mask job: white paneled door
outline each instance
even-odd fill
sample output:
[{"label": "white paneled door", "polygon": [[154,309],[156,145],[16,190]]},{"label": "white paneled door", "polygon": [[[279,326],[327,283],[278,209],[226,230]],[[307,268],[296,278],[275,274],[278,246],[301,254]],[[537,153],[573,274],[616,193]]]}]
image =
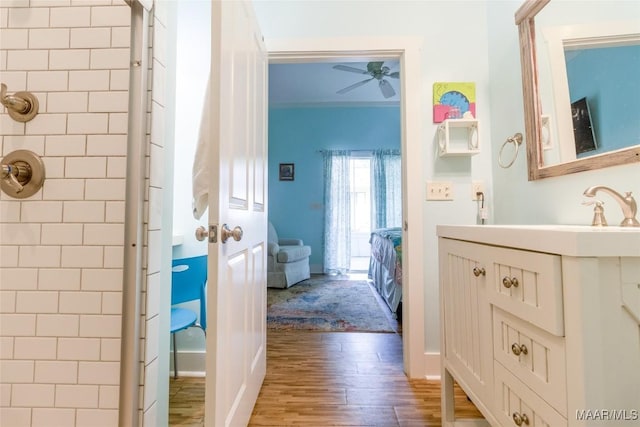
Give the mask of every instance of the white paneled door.
[{"label": "white paneled door", "polygon": [[268,58],[261,34],[250,1],[213,1],[212,12],[212,61],[210,81],[210,114],[211,133],[209,167],[209,225],[217,227],[217,234],[208,245],[209,275],[207,307],[210,318],[206,348],[207,356],[206,371],[205,426],[245,426],[248,422],[265,374],[266,366],[266,239],[267,212],[266,149],[267,81]]}]

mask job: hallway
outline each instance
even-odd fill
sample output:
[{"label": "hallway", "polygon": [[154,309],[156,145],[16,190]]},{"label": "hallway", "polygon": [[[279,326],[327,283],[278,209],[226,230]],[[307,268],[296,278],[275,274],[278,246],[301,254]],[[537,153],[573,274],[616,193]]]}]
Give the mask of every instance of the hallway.
[{"label": "hallway", "polygon": [[[440,382],[407,379],[402,370],[402,344],[400,335],[387,333],[333,333],[268,331],[267,374],[250,422],[249,426],[282,426],[287,425],[310,426],[344,425],[355,426],[440,426]],[[201,406],[204,400],[204,378],[180,378],[171,382],[169,423],[173,426],[201,426],[203,413]],[[456,401],[460,416],[482,417],[458,388]]]}]

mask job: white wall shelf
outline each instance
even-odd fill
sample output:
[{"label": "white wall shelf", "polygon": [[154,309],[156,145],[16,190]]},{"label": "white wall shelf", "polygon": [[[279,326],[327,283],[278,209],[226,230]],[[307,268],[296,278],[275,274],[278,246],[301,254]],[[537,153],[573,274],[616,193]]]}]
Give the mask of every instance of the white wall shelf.
[{"label": "white wall shelf", "polygon": [[478,119],[447,119],[438,126],[437,135],[438,133],[439,157],[456,156],[469,156],[477,154],[480,152],[478,125]]}]

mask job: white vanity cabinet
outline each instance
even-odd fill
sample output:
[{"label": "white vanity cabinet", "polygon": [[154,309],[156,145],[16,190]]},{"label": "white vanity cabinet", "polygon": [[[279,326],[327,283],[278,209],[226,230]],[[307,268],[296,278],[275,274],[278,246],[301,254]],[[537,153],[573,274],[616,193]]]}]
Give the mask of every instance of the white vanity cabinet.
[{"label": "white vanity cabinet", "polygon": [[457,425],[453,405],[453,380],[457,381],[485,417],[477,425],[508,426],[640,426],[640,230],[561,226],[439,226],[442,386],[443,426]]}]

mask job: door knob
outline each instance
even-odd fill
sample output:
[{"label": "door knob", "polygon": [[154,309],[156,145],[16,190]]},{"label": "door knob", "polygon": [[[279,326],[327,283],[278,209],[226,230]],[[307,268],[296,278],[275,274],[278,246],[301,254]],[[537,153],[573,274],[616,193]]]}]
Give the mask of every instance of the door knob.
[{"label": "door knob", "polygon": [[198,241],[204,241],[208,236],[209,235],[206,228],[203,226],[199,226],[195,231],[195,236]]},{"label": "door knob", "polygon": [[229,237],[232,237],[236,241],[240,241],[243,235],[243,231],[241,227],[237,226],[232,230],[230,230],[227,224],[223,224],[221,228],[221,242],[225,244]]}]

